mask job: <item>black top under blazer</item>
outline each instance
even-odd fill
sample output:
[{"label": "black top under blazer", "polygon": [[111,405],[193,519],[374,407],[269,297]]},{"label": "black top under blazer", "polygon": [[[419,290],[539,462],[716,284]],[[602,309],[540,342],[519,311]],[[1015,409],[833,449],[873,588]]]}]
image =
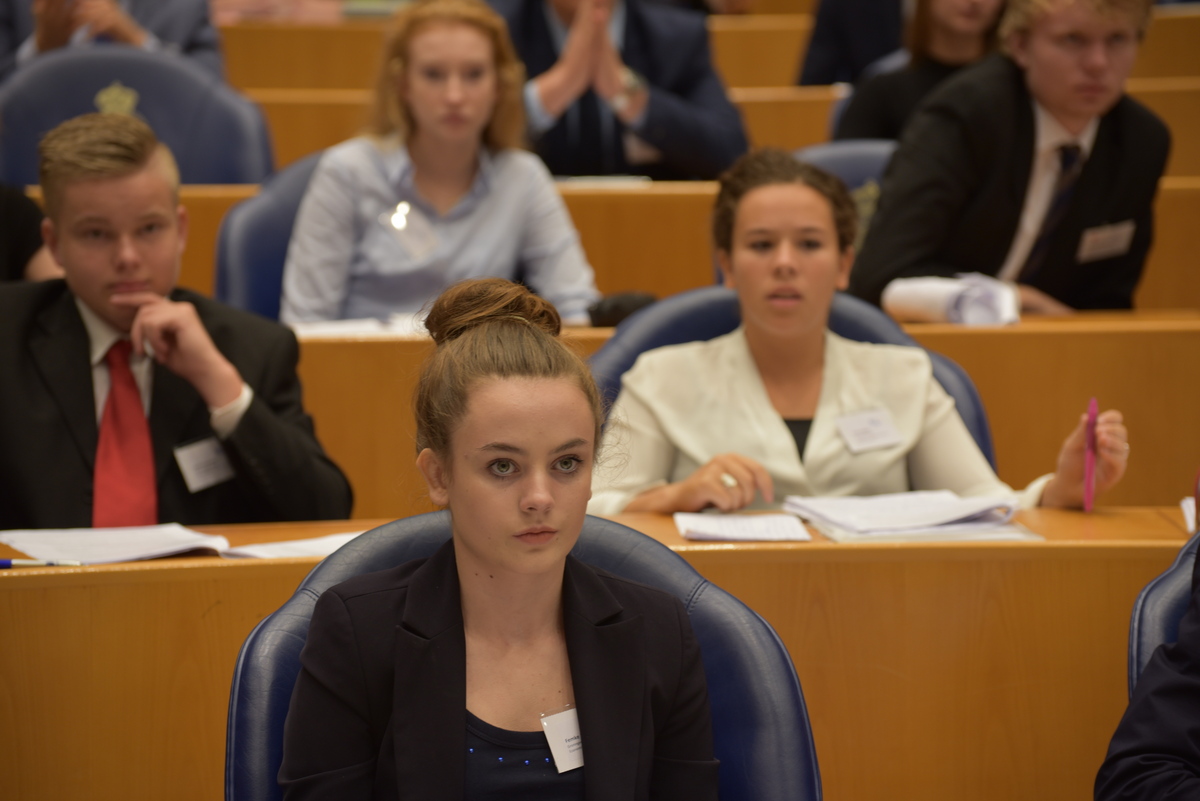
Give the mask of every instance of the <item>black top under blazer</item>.
[{"label": "black top under blazer", "polygon": [[[347,480],[314,438],[312,421],[303,409],[296,367],[299,353],[295,336],[284,326],[178,288],[170,298],[192,303],[214,343],[254,391],[254,399],[232,434],[221,443],[236,473],[233,479],[191,494],[173,454],[176,447],[214,436],[206,403],[190,383],[158,364],[154,365],[149,421],[157,479],[159,521],[202,524],[348,518],[352,495]],[[89,527],[92,519],[93,476],[98,430],[87,332],[73,296],[63,280],[19,282],[0,286],[0,529]]]},{"label": "black top under blazer", "polygon": [[[452,801],[463,798],[466,764],[466,677],[464,630],[454,549],[451,540],[430,558],[351,579],[324,592],[316,604],[285,728],[283,761],[279,777],[287,799],[402,799]],[[670,594],[610,574],[568,557],[563,584],[564,625],[585,760],[586,801],[716,800],[718,785],[705,678],[698,646],[681,603]]]},{"label": "black top under blazer", "polygon": [[[884,287],[898,277],[951,276],[964,271],[996,276],[1003,265],[1018,228],[1033,161],[1035,140],[1034,110],[1023,72],[1009,57],[998,53],[955,75],[935,91],[912,117],[885,174],[879,203],[851,275],[850,292],[878,305]],[[1026,282],[1075,309],[1129,308],[1152,240],[1152,205],[1169,150],[1170,134],[1161,119],[1126,95],[1101,118],[1094,145],[1076,185],[1069,211],[1052,238],[1041,270]],[[1076,258],[1085,230],[1130,220],[1137,226],[1127,253],[1081,264]]]}]

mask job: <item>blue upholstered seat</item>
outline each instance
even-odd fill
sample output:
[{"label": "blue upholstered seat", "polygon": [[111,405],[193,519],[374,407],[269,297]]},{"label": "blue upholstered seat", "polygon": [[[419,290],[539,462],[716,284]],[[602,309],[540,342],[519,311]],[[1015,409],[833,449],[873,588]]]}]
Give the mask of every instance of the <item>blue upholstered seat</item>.
[{"label": "blue upholstered seat", "polygon": [[[706,287],[677,294],[649,306],[624,321],[616,330],[613,336],[589,361],[602,394],[611,402],[620,391],[621,379],[642,352],[667,345],[714,338],[733,330],[741,321],[734,290],[721,287]],[[852,340],[914,346],[920,346],[882,311],[873,305],[840,292],[834,297],[828,327],[839,335]],[[953,399],[966,427],[994,469],[995,462],[990,429],[982,402],[970,378],[960,366],[942,355],[930,352],[934,376]]]},{"label": "blue upholstered seat", "polygon": [[284,265],[296,215],[310,179],[322,154],[318,152],[288,166],[266,181],[258,194],[232,207],[222,222],[217,241],[215,294],[218,300],[272,319],[279,317]]},{"label": "blue upholstered seat", "polygon": [[261,182],[274,169],[267,126],[260,109],[209,71],[182,58],[128,47],[99,46],[63,49],[42,55],[7,79],[0,88],[0,181],[21,186],[38,183],[37,145],[43,135],[63,121],[89,112],[123,109],[144,119],[174,154],[184,183],[221,184]]},{"label": "blue upholstered seat", "polygon": [[[676,554],[653,539],[612,521],[588,516],[573,555],[615,574],[669,591],[683,601],[700,644],[709,688],[723,801],[815,801],[821,797],[820,777],[806,708],[794,667],[782,642],[765,621],[737,599],[707,581]],[[431,555],[450,535],[449,514],[438,512],[395,521],[362,535],[318,565],[284,606],[261,622],[246,639],[236,665],[229,708],[226,763],[226,801],[267,801],[282,797],[275,779],[281,762],[283,726],[313,608],[321,592],[347,578]]]},{"label": "blue upholstered seat", "polygon": [[1155,650],[1161,645],[1173,643],[1178,640],[1180,624],[1191,598],[1193,574],[1200,535],[1194,535],[1183,547],[1170,567],[1152,581],[1139,593],[1133,608],[1130,627],[1128,665],[1128,691],[1131,696],[1138,680]]}]

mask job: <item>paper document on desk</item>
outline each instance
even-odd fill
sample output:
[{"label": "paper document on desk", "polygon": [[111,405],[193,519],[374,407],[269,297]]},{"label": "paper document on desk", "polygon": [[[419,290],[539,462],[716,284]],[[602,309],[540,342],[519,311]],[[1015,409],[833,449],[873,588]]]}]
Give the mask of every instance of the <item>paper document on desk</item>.
[{"label": "paper document on desk", "polygon": [[811,536],[798,519],[791,514],[722,515],[718,514],[674,513],[674,521],[681,535],[686,539],[705,541],[810,541]]},{"label": "paper document on desk", "polygon": [[195,552],[216,555],[230,548],[228,540],[224,536],[207,535],[188,529],[178,524],[166,524],[154,526],[133,527],[21,530],[0,531],[0,542],[39,560],[72,560],[90,564],[101,564],[149,559]]},{"label": "paper document on desk", "polygon": [[1196,506],[1195,497],[1186,497],[1180,501],[1180,505],[1184,518],[1186,529],[1188,533],[1197,533]]},{"label": "paper document on desk", "polygon": [[1018,506],[1016,498],[974,497],[961,498],[952,492],[943,490],[900,493],[865,497],[816,497],[788,496],[784,503],[784,510],[801,516],[820,532],[838,542],[896,540],[987,539],[1041,539],[1023,527],[1011,522]]},{"label": "paper document on desk", "polygon": [[247,545],[231,548],[223,552],[224,556],[235,558],[268,558],[328,556],[364,532],[341,533],[315,538]]}]

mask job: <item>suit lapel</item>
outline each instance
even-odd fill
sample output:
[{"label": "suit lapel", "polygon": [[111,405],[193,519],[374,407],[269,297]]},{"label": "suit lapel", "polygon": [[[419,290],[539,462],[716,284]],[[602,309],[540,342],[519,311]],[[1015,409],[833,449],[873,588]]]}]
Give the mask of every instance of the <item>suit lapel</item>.
[{"label": "suit lapel", "polygon": [[460,595],[452,540],[444,545],[412,576],[402,620],[395,632],[395,674],[393,707],[399,714],[393,714],[395,762],[398,788],[404,788],[404,797],[454,800],[463,798],[465,779],[466,720],[465,647]]},{"label": "suit lapel", "polygon": [[585,799],[635,798],[645,689],[645,646],[641,617],[621,617],[622,607],[591,569],[569,557],[564,583],[564,624],[585,759]]},{"label": "suit lapel", "polygon": [[30,336],[29,346],[33,361],[43,378],[55,403],[59,408],[89,472],[93,470],[98,437],[95,400],[89,354],[88,335],[74,303],[74,296],[64,288],[59,298],[41,313]]}]

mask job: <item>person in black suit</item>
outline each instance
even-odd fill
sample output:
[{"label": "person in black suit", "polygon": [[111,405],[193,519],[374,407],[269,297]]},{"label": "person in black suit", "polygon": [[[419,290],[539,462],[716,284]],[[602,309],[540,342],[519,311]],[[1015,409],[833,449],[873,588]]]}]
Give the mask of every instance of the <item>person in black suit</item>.
[{"label": "person in black suit", "polygon": [[67,46],[101,42],[180,53],[218,76],[223,74],[219,35],[210,20],[208,0],[0,0],[0,81],[41,53]]},{"label": "person in black suit", "polygon": [[[178,175],[171,155],[144,122],[124,115],[90,114],[61,124],[42,139],[40,169],[47,214],[42,234],[66,280],[0,285],[0,528],[87,527],[100,520],[98,509],[115,507],[116,524],[125,519],[124,492],[137,492],[139,515],[129,523],[177,522],[199,524],[348,517],[352,495],[344,475],[323,453],[301,401],[296,338],[284,327],[175,287],[186,234],[186,213],[178,203]],[[132,402],[137,440],[144,442],[145,482],[127,488],[104,450],[106,435],[121,455],[125,442],[105,417],[122,387]],[[133,351],[118,362],[109,358],[124,347]]]},{"label": "person in black suit", "polygon": [[1128,706],[1112,738],[1106,758],[1097,775],[1094,796],[1097,801],[1193,801],[1200,796],[1200,562],[1193,569],[1191,602],[1181,621],[1177,641],[1156,649],[1138,680]]},{"label": "person in black suit", "polygon": [[[453,538],[430,558],[352,579],[326,591],[316,604],[285,726],[280,782],[288,799],[570,798],[713,801],[718,788],[704,670],[685,609],[673,595],[608,574],[569,556],[582,530],[605,409],[588,368],[558,337],[561,322],[553,306],[520,286],[498,278],[460,282],[441,295],[426,320],[437,349],[425,366],[416,395],[418,463],[435,504],[449,507]],[[558,744],[582,746],[582,768],[553,749]]]},{"label": "person in black suit", "polygon": [[992,56],[945,82],[913,116],[886,173],[878,206],[851,278],[850,292],[877,304],[890,281],[908,277],[978,272],[1016,283],[1023,312],[1062,314],[1074,309],[1129,308],[1152,238],[1152,203],[1169,151],[1169,134],[1161,119],[1122,92],[1150,14],[1147,0],[1103,0],[1095,7],[1080,0],[1059,0],[1046,9],[1032,0],[1013,0],[1002,18],[1000,34],[1007,53]]},{"label": "person in black suit", "polygon": [[741,120],[711,62],[705,18],[699,13],[636,0],[489,0],[506,21],[514,44],[530,78],[525,89],[526,112],[535,149],[555,175],[641,174],[658,179],[713,179],[749,147]]}]

